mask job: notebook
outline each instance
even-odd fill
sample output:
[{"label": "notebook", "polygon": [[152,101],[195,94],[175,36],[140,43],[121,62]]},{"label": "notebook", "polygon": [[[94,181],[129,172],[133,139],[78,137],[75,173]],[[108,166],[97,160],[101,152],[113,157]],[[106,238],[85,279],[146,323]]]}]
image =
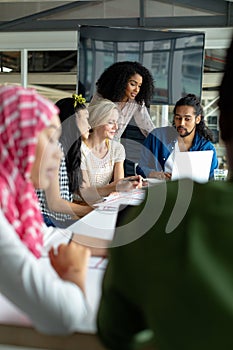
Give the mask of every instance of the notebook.
[{"label": "notebook", "polygon": [[208,150],[206,151],[201,151],[179,152],[175,152],[174,159],[172,174],[172,180],[177,180],[183,178],[190,178],[194,181],[201,183],[208,182],[213,155],[213,150]]}]

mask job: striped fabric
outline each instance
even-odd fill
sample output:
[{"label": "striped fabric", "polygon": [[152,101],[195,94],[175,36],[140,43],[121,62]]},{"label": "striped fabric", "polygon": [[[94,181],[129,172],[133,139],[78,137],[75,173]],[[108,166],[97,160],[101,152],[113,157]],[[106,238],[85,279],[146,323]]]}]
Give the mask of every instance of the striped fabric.
[{"label": "striped fabric", "polygon": [[20,238],[36,257],[40,257],[41,248],[43,241],[41,228],[42,224],[42,219],[35,190],[30,180],[30,173],[35,154],[38,133],[46,127],[54,114],[57,114],[57,109],[53,104],[39,95],[33,90],[23,88],[19,86],[2,86],[0,89],[0,207],[6,218],[13,227]]}]

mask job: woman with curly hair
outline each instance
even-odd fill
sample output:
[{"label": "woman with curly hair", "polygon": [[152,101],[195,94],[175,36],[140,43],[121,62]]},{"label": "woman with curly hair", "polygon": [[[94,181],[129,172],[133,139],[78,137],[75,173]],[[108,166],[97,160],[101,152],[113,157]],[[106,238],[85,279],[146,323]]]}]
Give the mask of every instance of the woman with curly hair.
[{"label": "woman with curly hair", "polygon": [[193,94],[188,94],[177,101],[173,111],[174,115],[172,126],[163,127],[155,129],[145,140],[140,159],[137,169],[137,173],[145,177],[149,177],[163,179],[171,179],[173,165],[175,152],[196,151],[213,150],[213,155],[209,178],[213,178],[214,174],[214,169],[218,167],[218,161],[215,148],[211,141],[212,141],[212,137],[211,132],[206,125],[204,119],[203,109],[198,98]]},{"label": "woman with curly hair", "polygon": [[147,109],[149,106],[154,90],[153,78],[149,70],[138,62],[128,61],[124,61],[120,62],[117,62],[108,67],[100,76],[96,84],[97,90],[97,94],[95,94],[90,103],[90,106],[97,103],[102,99],[108,99],[116,103],[121,112],[118,125],[118,129],[115,136],[115,139],[120,139],[126,127],[130,122],[133,117],[134,117],[135,122],[145,137],[155,128]]}]

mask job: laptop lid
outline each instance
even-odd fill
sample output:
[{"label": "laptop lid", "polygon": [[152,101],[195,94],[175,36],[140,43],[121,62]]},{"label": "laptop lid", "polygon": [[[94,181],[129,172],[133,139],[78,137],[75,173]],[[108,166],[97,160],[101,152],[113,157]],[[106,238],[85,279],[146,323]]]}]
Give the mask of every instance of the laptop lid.
[{"label": "laptop lid", "polygon": [[205,151],[201,151],[179,152],[175,152],[174,161],[171,180],[177,180],[183,178],[190,178],[194,181],[201,183],[208,182],[210,173],[210,169],[212,161],[213,155],[213,150],[207,150]]}]

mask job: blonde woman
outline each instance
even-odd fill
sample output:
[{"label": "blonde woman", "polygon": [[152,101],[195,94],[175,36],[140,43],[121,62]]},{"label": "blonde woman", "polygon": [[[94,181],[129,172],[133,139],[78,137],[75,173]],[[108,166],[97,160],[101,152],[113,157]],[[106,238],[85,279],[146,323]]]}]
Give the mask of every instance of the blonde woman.
[{"label": "blonde woman", "polygon": [[88,139],[82,142],[81,151],[81,160],[82,158],[81,166],[83,178],[83,188],[95,187],[101,195],[107,195],[111,192],[116,190],[117,181],[124,178],[124,170],[123,166],[125,158],[125,151],[123,146],[117,141],[113,140],[118,128],[119,111],[115,103],[104,98],[102,101],[88,108],[89,114],[89,123],[92,129]]}]

